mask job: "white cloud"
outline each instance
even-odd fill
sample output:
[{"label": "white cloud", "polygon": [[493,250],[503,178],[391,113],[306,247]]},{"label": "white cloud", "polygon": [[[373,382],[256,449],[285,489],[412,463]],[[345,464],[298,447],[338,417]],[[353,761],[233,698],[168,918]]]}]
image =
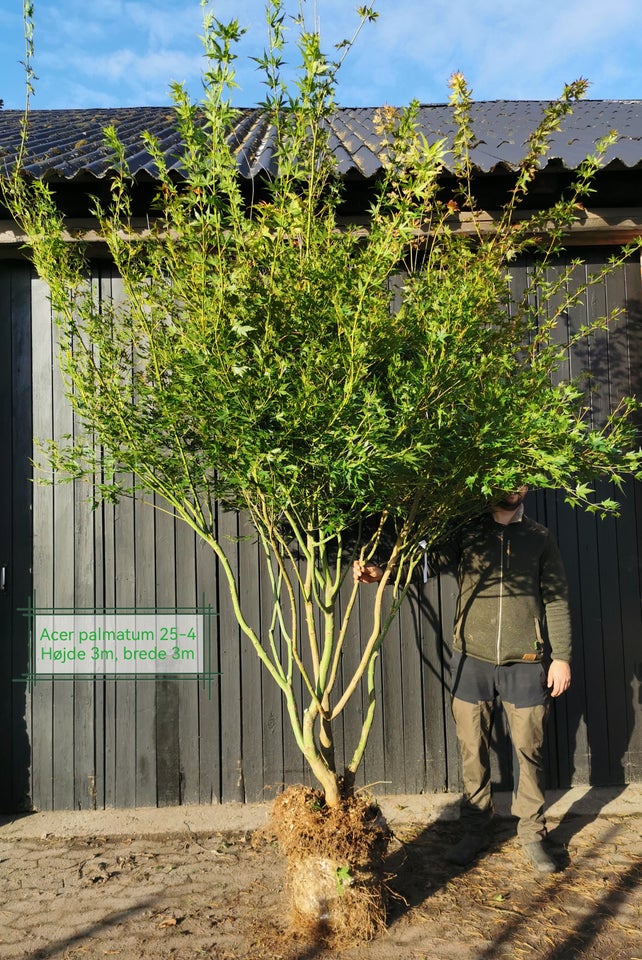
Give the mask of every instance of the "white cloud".
[{"label": "white cloud", "polygon": [[398,0],[394,3],[383,3],[379,24],[353,54],[341,100],[348,103],[354,92],[373,103],[385,98],[394,102],[406,102],[414,96],[423,101],[447,99],[447,79],[454,70],[464,70],[477,98],[552,97],[560,93],[564,83],[583,75],[595,80],[594,96],[618,96],[612,88],[605,94],[599,89],[603,76],[628,88],[628,96],[642,96],[640,73],[642,61],[642,4],[637,0],[613,0],[607,5],[601,0],[544,0],[528,6],[506,0],[482,3],[477,0],[460,0],[456,4],[442,0],[419,4],[413,0]]},{"label": "white cloud", "polygon": [[[161,105],[168,102],[170,81],[194,81],[199,76],[200,66],[198,59],[181,52],[161,50],[141,58],[135,50],[122,48],[97,57],[79,53],[68,61],[64,80],[56,95],[59,106],[144,105]],[[91,98],[82,103],[83,91]]]},{"label": "white cloud", "polygon": [[107,0],[89,8],[78,0],[65,0],[64,7],[43,3],[41,41],[36,34],[36,69],[40,79],[37,92],[61,106],[77,106],[84,96],[92,97],[82,105],[132,105],[163,104],[169,102],[169,84],[174,80],[195,82],[201,70],[201,45],[199,36],[202,13],[198,1],[189,4],[157,0],[153,3],[148,0]]},{"label": "white cloud", "polygon": [[148,47],[153,48],[175,47],[184,43],[195,47],[199,45],[198,37],[201,32],[202,12],[198,4],[152,4],[148,2],[124,3],[124,14],[126,21],[136,27],[147,40]]}]

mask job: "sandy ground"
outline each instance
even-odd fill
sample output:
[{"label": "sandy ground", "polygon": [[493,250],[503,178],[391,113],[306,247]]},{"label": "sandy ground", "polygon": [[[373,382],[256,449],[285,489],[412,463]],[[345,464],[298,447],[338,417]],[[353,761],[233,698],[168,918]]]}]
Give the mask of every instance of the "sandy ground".
[{"label": "sandy ground", "polygon": [[388,930],[378,940],[337,951],[327,951],[292,930],[283,903],[284,864],[277,848],[260,830],[267,820],[267,805],[44,814],[0,820],[0,960],[30,960],[120,957],[126,960],[189,960],[205,957],[217,960],[515,960],[642,960],[642,788],[627,788],[622,793],[582,789],[555,798],[549,812],[552,847],[561,868],[554,876],[537,876],[524,863],[507,810],[507,798],[501,796],[494,844],[473,866],[463,870],[449,866],[443,858],[448,845],[459,837],[455,797],[389,798],[381,803],[395,834],[389,861],[392,897]]}]

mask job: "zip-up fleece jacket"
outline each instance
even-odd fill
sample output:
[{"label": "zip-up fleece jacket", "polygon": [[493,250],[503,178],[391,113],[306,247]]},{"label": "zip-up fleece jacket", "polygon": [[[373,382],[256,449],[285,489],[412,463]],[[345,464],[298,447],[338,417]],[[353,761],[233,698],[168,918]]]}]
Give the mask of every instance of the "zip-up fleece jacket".
[{"label": "zip-up fleece jacket", "polygon": [[521,520],[503,526],[488,514],[466,525],[453,543],[460,590],[454,634],[454,648],[472,657],[498,664],[522,661],[541,661],[544,651],[544,617],[553,659],[571,662],[571,628],[566,577],[558,547],[548,529],[523,515]]}]

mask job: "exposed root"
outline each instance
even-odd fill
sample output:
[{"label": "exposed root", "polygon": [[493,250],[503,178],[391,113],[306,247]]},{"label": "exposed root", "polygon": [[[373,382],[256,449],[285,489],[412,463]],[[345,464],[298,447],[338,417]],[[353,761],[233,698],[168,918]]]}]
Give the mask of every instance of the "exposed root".
[{"label": "exposed root", "polygon": [[294,926],[307,935],[335,946],[374,938],[385,927],[386,903],[383,864],[391,833],[377,805],[360,797],[352,797],[331,808],[326,806],[321,793],[305,787],[290,787],[274,801],[271,816],[271,827],[286,857],[287,867],[287,883]]}]

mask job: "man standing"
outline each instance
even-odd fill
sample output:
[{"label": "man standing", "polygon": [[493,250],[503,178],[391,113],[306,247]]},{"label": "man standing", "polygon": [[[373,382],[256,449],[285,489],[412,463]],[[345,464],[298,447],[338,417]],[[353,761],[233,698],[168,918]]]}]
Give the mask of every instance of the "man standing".
[{"label": "man standing", "polygon": [[[461,754],[464,791],[461,807],[462,839],[449,851],[448,860],[461,866],[469,863],[488,845],[488,833],[493,813],[490,768],[490,735],[497,698],[501,700],[508,722],[515,760],[512,812],[518,819],[518,835],[527,858],[537,871],[547,873],[557,869],[545,846],[543,741],[549,696],[557,697],[570,687],[571,632],[566,579],[559,551],[549,531],[524,515],[523,501],[528,488],[522,486],[517,492],[505,494],[489,513],[465,525],[452,544],[452,560],[456,563],[459,590],[451,667],[452,707]],[[354,574],[357,580],[370,583],[381,578],[381,567],[356,562]],[[545,618],[552,658],[548,671],[543,667]]]}]

